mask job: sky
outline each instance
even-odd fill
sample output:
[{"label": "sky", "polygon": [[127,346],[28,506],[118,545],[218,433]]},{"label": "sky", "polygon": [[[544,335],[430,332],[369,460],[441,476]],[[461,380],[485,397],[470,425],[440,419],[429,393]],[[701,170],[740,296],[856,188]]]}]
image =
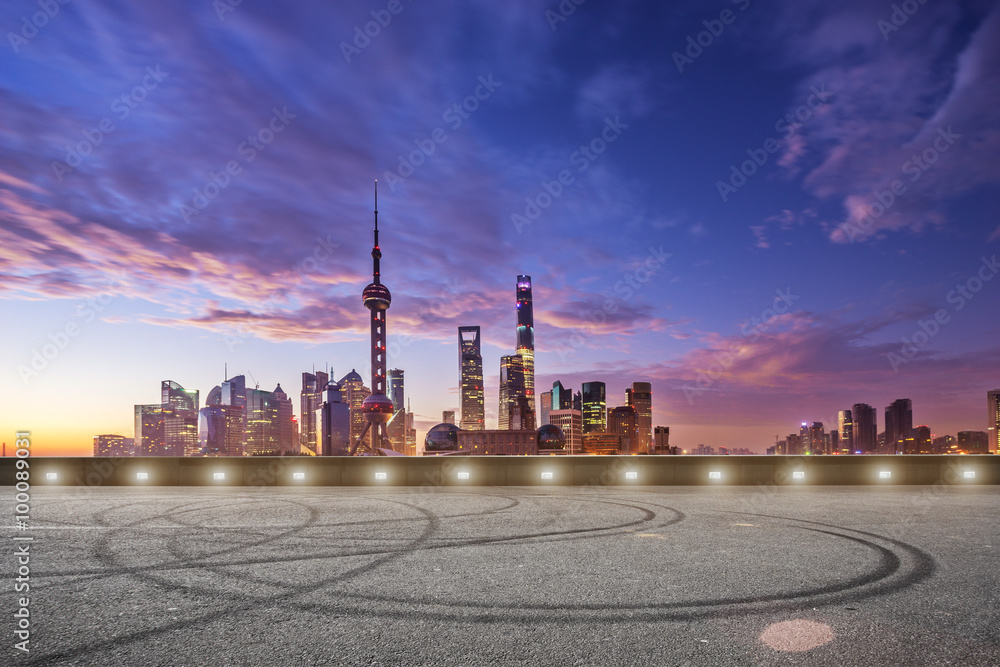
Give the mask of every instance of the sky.
[{"label": "sky", "polygon": [[0,297],[3,307],[0,439],[11,444],[15,431],[30,430],[36,454],[87,455],[95,433],[132,434],[133,404],[158,402],[160,381],[170,379],[205,396],[229,371],[270,390],[280,383],[297,407],[302,371],[332,367],[337,378],[353,369],[369,379],[369,320],[359,295],[371,276],[373,181],[378,178],[382,279],[390,289],[388,366],[403,369],[420,440],[446,409],[458,409],[457,326],[482,326],[488,427],[496,422],[500,356],[514,352],[516,275],[533,277],[537,388],[606,381],[609,406],[620,405],[633,380],[653,383],[654,424],[671,427],[671,444],[764,449],[806,421],[835,422],[836,411],[867,402],[880,411],[896,398],[912,398],[915,424],[929,424],[936,435],[986,429],[986,391],[1000,387],[1000,114],[1000,4],[993,2],[614,2],[381,0],[345,3],[209,0],[148,3],[73,0],[61,5],[15,0],[0,9]]}]

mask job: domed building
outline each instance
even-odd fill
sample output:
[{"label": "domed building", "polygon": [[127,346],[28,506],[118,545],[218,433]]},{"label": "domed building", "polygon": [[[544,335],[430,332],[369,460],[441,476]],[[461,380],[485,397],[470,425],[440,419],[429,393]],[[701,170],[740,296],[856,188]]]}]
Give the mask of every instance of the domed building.
[{"label": "domed building", "polygon": [[429,430],[426,435],[424,445],[424,455],[438,455],[446,453],[454,452],[458,450],[458,436],[459,428],[456,424],[440,423]]},{"label": "domed building", "polygon": [[537,434],[537,449],[539,454],[564,453],[566,445],[566,438],[563,432],[557,425],[547,424],[539,428]]}]

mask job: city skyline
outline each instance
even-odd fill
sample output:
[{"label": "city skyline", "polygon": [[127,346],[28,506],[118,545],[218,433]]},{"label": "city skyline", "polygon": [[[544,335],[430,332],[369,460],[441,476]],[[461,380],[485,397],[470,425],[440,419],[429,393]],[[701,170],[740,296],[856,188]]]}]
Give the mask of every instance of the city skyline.
[{"label": "city skyline", "polygon": [[[578,392],[585,382],[603,381],[611,398],[638,382],[651,383],[653,426],[670,426],[672,443],[762,450],[802,421],[836,424],[836,412],[862,402],[881,410],[905,395],[937,434],[985,430],[982,395],[1000,386],[1000,264],[997,91],[1000,9],[990,4],[924,4],[902,25],[886,24],[892,8],[859,1],[840,3],[721,3],[729,13],[700,3],[581,5],[565,17],[546,2],[474,3],[452,8],[408,2],[364,39],[374,8],[301,3],[292,8],[242,3],[221,15],[208,3],[182,2],[170,7],[71,3],[29,37],[9,42],[0,85],[6,115],[0,137],[0,291],[8,318],[2,335],[9,362],[0,368],[0,441],[31,430],[38,454],[89,454],[95,433],[132,433],[135,405],[159,405],[163,379],[206,394],[230,374],[285,391],[298,414],[300,374],[312,368],[357,369],[369,388],[370,325],[357,294],[369,280],[370,183],[382,180],[394,313],[386,344],[387,368],[403,369],[419,437],[447,410],[460,410],[454,336],[458,326],[479,326],[485,426],[498,423],[499,359],[528,348],[511,339],[513,280],[530,275],[535,399],[556,380]],[[0,10],[0,23],[17,35],[26,9],[13,4]],[[51,408],[67,387],[86,387],[79,399]]]}]

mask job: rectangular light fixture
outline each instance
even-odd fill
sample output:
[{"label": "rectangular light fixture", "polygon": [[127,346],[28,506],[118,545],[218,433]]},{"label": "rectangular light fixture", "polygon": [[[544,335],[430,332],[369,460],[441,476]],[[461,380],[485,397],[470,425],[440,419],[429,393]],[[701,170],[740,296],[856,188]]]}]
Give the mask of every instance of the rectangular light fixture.
[{"label": "rectangular light fixture", "polygon": [[974,479],[975,477],[975,471],[967,470],[963,472],[963,478],[968,479]]},{"label": "rectangular light fixture", "polygon": [[636,471],[626,471],[625,474],[625,479],[628,480],[637,480],[638,478],[638,472]]},{"label": "rectangular light fixture", "polygon": [[460,480],[466,480],[470,479],[470,473],[468,472],[458,472],[456,477]]},{"label": "rectangular light fixture", "polygon": [[385,472],[376,472],[374,476],[376,480],[387,480],[387,473]]},{"label": "rectangular light fixture", "polygon": [[146,472],[137,472],[136,475],[136,479],[140,481],[143,481],[148,480],[148,473]]},{"label": "rectangular light fixture", "polygon": [[805,475],[804,471],[793,471],[792,476],[793,480],[803,480],[805,479]]},{"label": "rectangular light fixture", "polygon": [[554,476],[552,472],[547,471],[541,473],[541,479],[546,480],[551,480],[555,477]]},{"label": "rectangular light fixture", "polygon": [[891,477],[891,472],[889,471],[880,471],[879,474],[879,478],[882,479],[890,479]]},{"label": "rectangular light fixture", "polygon": [[223,472],[217,472],[213,473],[213,479],[216,480],[224,480],[225,478],[225,473]]},{"label": "rectangular light fixture", "polygon": [[57,477],[57,473],[53,472],[49,472],[47,473],[46,474],[46,479],[49,480],[56,480],[58,476]]},{"label": "rectangular light fixture", "polygon": [[293,472],[293,479],[296,480],[304,480],[305,478],[305,473],[303,472]]},{"label": "rectangular light fixture", "polygon": [[712,480],[721,480],[722,477],[721,472],[717,471],[713,471],[709,472],[709,479]]}]

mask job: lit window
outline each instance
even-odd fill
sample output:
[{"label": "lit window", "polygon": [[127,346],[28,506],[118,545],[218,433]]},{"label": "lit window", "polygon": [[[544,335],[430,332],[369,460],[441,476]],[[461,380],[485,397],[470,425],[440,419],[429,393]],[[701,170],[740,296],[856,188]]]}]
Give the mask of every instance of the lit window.
[{"label": "lit window", "polygon": [[223,472],[215,472],[213,475],[213,479],[216,480],[224,480],[225,478],[225,473]]},{"label": "lit window", "polygon": [[713,472],[709,472],[709,479],[716,480],[721,480],[722,474],[721,476],[721,472],[715,471],[711,471]]},{"label": "lit window", "polygon": [[146,472],[138,472],[136,475],[136,479],[140,481],[143,481],[148,480],[148,473]]}]

